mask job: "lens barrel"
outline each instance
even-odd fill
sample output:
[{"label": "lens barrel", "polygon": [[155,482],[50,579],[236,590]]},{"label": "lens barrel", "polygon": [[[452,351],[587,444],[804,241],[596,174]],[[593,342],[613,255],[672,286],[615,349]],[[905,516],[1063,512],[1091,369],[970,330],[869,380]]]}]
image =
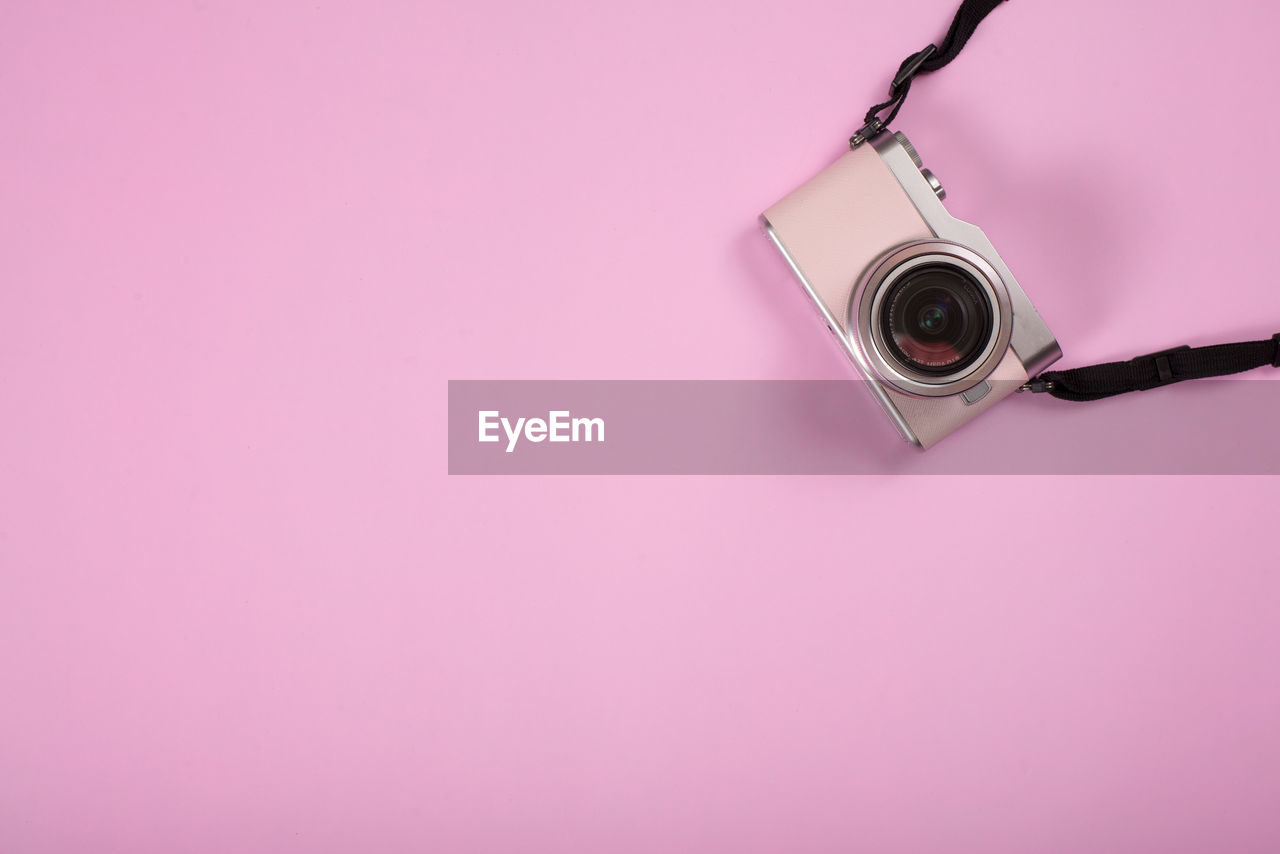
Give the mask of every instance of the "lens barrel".
[{"label": "lens barrel", "polygon": [[890,283],[880,304],[879,329],[890,355],[904,367],[917,373],[933,376],[943,376],[956,373],[971,365],[981,356],[994,333],[995,313],[987,292],[967,271],[946,263],[931,263],[912,268]]}]

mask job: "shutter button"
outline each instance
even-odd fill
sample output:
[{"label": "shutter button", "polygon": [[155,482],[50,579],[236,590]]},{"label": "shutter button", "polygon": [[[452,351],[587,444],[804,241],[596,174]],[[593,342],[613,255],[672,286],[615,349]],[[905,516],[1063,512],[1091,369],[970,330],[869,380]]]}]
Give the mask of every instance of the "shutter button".
[{"label": "shutter button", "polygon": [[921,170],[923,176],[927,181],[939,200],[945,200],[946,196],[946,192],[940,181],[931,170],[926,168]]}]

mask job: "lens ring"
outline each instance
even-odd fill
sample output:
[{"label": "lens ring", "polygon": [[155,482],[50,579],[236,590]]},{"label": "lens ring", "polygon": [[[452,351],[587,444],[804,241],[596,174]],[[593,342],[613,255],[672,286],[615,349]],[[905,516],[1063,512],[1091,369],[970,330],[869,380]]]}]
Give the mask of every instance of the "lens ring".
[{"label": "lens ring", "polygon": [[[908,242],[892,248],[863,271],[850,297],[847,312],[853,355],[860,368],[877,380],[900,392],[919,397],[941,397],[954,395],[974,386],[992,374],[1008,353],[1013,323],[1009,292],[1001,275],[989,260],[970,247],[947,239],[930,238]],[[885,296],[895,282],[917,267],[939,262],[966,271],[981,287],[994,311],[994,330],[977,359],[972,364],[944,375],[921,372],[910,367],[894,356],[882,333],[881,312]]]}]

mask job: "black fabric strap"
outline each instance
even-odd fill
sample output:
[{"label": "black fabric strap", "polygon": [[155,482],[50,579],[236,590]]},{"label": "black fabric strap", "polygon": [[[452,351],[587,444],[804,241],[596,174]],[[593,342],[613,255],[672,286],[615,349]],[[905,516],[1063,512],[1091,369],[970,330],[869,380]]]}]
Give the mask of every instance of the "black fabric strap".
[{"label": "black fabric strap", "polygon": [[1113,362],[1066,370],[1045,372],[1030,380],[1021,390],[1047,393],[1061,399],[1073,401],[1092,401],[1128,392],[1146,390],[1187,380],[1228,375],[1264,366],[1280,367],[1280,332],[1268,339],[1193,348],[1186,345],[1138,357],[1127,361]]},{"label": "black fabric strap", "polygon": [[1005,0],[964,0],[956,14],[946,36],[941,45],[930,44],[903,60],[890,86],[889,99],[870,108],[864,117],[864,125],[850,140],[850,146],[854,147],[887,127],[897,115],[909,92],[912,81],[919,74],[935,71],[949,64],[960,52],[983,19]]},{"label": "black fabric strap", "polygon": [[924,72],[935,71],[947,65],[958,55],[983,19],[1005,0],[965,0],[960,7],[942,44],[938,48],[937,55],[924,63],[920,69]]}]

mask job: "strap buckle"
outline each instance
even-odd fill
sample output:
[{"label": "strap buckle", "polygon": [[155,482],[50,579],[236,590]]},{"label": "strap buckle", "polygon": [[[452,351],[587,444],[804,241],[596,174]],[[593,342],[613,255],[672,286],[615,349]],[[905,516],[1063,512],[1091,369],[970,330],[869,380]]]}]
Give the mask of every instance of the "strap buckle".
[{"label": "strap buckle", "polygon": [[[921,71],[923,65],[938,53],[936,44],[930,44],[908,57],[902,64],[892,81],[889,90],[889,100],[870,109],[864,119],[866,124],[849,139],[850,148],[854,149],[884,130],[893,119],[905,98],[912,81]],[[885,109],[891,109],[887,116],[881,120],[878,114]]]},{"label": "strap buckle", "polygon": [[1173,353],[1187,351],[1191,349],[1189,345],[1182,345],[1133,358],[1130,363],[1140,364],[1148,360],[1153,360],[1157,373],[1157,386],[1177,382],[1179,378],[1175,377],[1169,357]]},{"label": "strap buckle", "polygon": [[895,97],[901,94],[902,87],[910,82],[920,71],[922,65],[936,54],[938,50],[936,44],[930,44],[914,54],[905,61],[891,82],[890,95]]}]

